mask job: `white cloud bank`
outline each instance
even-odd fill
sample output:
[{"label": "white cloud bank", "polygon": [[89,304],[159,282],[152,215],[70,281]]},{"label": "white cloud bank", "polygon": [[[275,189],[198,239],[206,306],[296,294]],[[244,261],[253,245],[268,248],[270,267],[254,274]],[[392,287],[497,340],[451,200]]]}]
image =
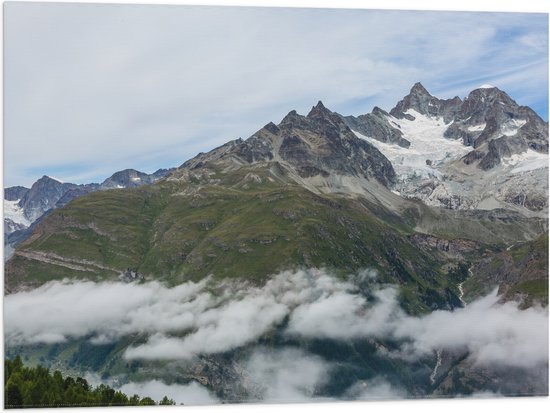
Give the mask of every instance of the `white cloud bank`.
[{"label": "white cloud bank", "polygon": [[102,343],[130,333],[144,333],[148,338],[144,344],[127,349],[125,356],[129,358],[156,359],[188,359],[198,355],[227,351],[251,343],[288,320],[285,334],[309,338],[320,337],[342,340],[370,337],[400,339],[403,343],[396,357],[413,358],[441,349],[466,349],[476,363],[529,368],[548,361],[548,315],[547,310],[535,307],[521,311],[515,303],[500,304],[495,292],[456,311],[436,311],[422,317],[407,316],[399,306],[396,288],[389,286],[381,287],[371,283],[374,300],[368,301],[359,291],[358,285],[373,277],[365,272],[347,283],[319,270],[280,273],[262,287],[239,287],[235,284],[213,287],[209,280],[168,288],[157,282],[137,284],[81,282],[77,283],[53,282],[35,290],[8,295],[5,299],[5,333],[8,344],[64,341],[71,337],[92,336],[92,342]]}]

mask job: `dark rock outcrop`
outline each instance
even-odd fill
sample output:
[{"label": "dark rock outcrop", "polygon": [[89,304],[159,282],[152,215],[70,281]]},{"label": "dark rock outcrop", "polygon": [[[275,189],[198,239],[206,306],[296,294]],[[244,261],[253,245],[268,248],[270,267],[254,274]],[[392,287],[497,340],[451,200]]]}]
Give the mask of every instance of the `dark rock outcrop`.
[{"label": "dark rock outcrop", "polygon": [[353,130],[358,132],[364,135],[385,143],[392,143],[407,148],[410,146],[410,142],[403,137],[403,133],[398,129],[390,124],[388,120],[388,113],[377,107],[376,106],[370,114],[361,115],[357,117],[353,116],[342,116],[343,121]]},{"label": "dark rock outcrop", "polygon": [[78,185],[70,183],[63,183],[47,176],[44,176],[33,184],[29,191],[27,191],[19,203],[19,205],[23,210],[25,215],[31,222],[35,220],[41,215],[48,210],[55,207],[55,205],[65,192],[78,187]]},{"label": "dark rock outcrop", "polygon": [[457,97],[445,100],[439,99],[431,95],[419,81],[411,88],[410,93],[401,100],[397,104],[390,112],[391,115],[399,119],[404,119],[414,120],[414,116],[406,113],[409,109],[413,109],[419,113],[427,116],[442,117],[445,123],[452,121],[460,110],[462,103],[461,99]]},{"label": "dark rock outcrop", "polygon": [[246,140],[232,141],[207,153],[202,153],[182,165],[183,169],[195,169],[214,162],[231,162],[238,165],[274,161],[282,161],[294,169],[300,177],[309,177],[318,175],[326,177],[331,173],[364,177],[368,179],[375,179],[387,186],[391,186],[395,181],[395,172],[390,162],[377,148],[355,135],[340,115],[327,109],[322,102],[318,102],[305,117],[294,110],[288,113],[277,126],[272,121]]},{"label": "dark rock outcrop", "polygon": [[488,145],[488,152],[479,163],[479,167],[484,170],[487,170],[492,168],[500,163],[502,158],[509,157],[515,154],[519,154],[528,150],[528,146],[525,140],[520,136],[503,136],[499,138],[491,140]]},{"label": "dark rock outcrop", "polygon": [[56,203],[54,207],[59,208],[64,206],[73,200],[79,197],[95,191],[99,189],[99,184],[89,184],[87,185],[82,185],[75,188],[70,189],[64,193]]},{"label": "dark rock outcrop", "polygon": [[4,191],[4,199],[10,201],[14,201],[19,200],[25,196],[25,195],[29,190],[30,189],[25,187],[19,186],[15,186],[13,187],[5,188]]},{"label": "dark rock outcrop", "polygon": [[[504,92],[495,87],[483,87],[472,91],[464,101],[455,121],[445,132],[446,137],[454,139],[461,139],[465,145],[472,146],[477,151],[464,157],[463,161],[468,164],[479,158],[479,153],[487,152],[478,166],[485,171],[498,165],[503,157],[524,152],[529,148],[544,153],[548,153],[548,124],[541,119],[537,114],[528,107],[520,106]],[[487,148],[480,152],[479,148]]]}]

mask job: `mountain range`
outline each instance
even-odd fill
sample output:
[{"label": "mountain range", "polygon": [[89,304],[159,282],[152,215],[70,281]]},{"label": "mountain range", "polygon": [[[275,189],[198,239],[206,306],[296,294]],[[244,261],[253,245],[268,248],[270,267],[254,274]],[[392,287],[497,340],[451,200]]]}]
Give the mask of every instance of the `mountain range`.
[{"label": "mountain range", "polygon": [[[5,189],[5,229],[17,245],[5,268],[5,292],[11,294],[29,291],[52,281],[65,279],[98,282],[124,281],[131,284],[158,281],[172,287],[208,281],[222,286],[240,282],[239,290],[267,288],[278,274],[306,269],[329,271],[340,281],[367,269],[375,274],[378,285],[396,285],[398,305],[411,317],[459,309],[497,288],[500,302],[514,301],[524,308],[548,304],[548,124],[529,108],[519,105],[500,89],[487,85],[474,90],[464,99],[436,99],[418,82],[390,112],[376,107],[368,114],[346,117],[330,110],[320,100],[305,116],[291,110],[278,124],[270,122],[245,140],[237,139],[190,159],[178,167],[148,175],[132,170],[118,172],[101,184],[73,185],[43,177],[30,188],[14,187]],[[345,366],[327,385],[332,396],[345,387],[340,377],[345,372],[356,378],[386,372],[414,395],[446,395],[479,391],[544,393],[543,385],[523,371],[490,369],[476,365],[461,348],[429,356],[420,363],[395,362],[379,355],[398,345],[392,340],[351,341],[345,345],[330,338],[299,340],[282,335],[284,321],[274,332],[260,336],[263,345],[304,347]],[[240,352],[232,348],[228,353],[206,356],[178,366],[189,377],[199,377],[222,399],[243,400],[255,392],[243,381],[235,388]],[[148,341],[138,332],[110,348],[94,369],[109,376],[127,363],[120,353]],[[167,364],[143,361],[138,365],[149,374],[162,375]],[[80,347],[59,347],[66,360],[90,349],[80,342]],[[509,382],[514,375],[526,375],[520,389]],[[360,293],[372,298],[377,295],[359,286]]]},{"label": "mountain range", "polygon": [[38,180],[29,188],[18,186],[4,188],[4,238],[7,245],[15,245],[27,236],[29,227],[49,211],[62,206],[79,197],[95,191],[117,188],[130,188],[145,184],[150,184],[170,173],[172,169],[160,169],[150,175],[133,169],[127,169],[115,173],[100,184],[94,183],[80,185],[71,183],[65,183],[48,176],[44,176]]}]

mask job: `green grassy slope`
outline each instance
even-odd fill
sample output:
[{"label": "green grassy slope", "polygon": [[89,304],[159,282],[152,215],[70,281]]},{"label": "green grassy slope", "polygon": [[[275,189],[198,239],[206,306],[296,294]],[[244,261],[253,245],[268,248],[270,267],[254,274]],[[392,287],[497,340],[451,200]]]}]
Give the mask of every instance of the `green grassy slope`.
[{"label": "green grassy slope", "polygon": [[523,307],[528,307],[534,304],[548,305],[548,231],[532,241],[518,243],[497,253],[485,257],[477,262],[473,269],[473,277],[465,282],[464,287],[467,294],[474,295],[487,292],[497,286],[504,300],[513,300],[521,302]]},{"label": "green grassy slope", "polygon": [[401,285],[403,302],[411,312],[458,305],[456,282],[447,276],[449,257],[420,247],[410,238],[417,227],[429,225],[442,238],[477,237],[486,242],[516,236],[523,224],[490,219],[473,230],[477,217],[457,214],[451,215],[413,206],[401,216],[363,199],[334,194],[324,195],[316,194],[288,180],[273,178],[272,165],[261,167],[256,165],[222,173],[215,166],[177,180],[170,180],[134,189],[102,191],[82,197],[51,213],[36,229],[35,233],[18,247],[15,255],[6,265],[6,290],[13,291],[25,286],[34,287],[50,280],[68,278],[99,280],[115,278],[130,267],[146,279],[158,279],[173,285],[211,275],[215,278],[243,278],[250,282],[261,284],[271,275],[282,270],[309,267],[328,268],[341,276],[365,267],[377,269],[382,281]]}]

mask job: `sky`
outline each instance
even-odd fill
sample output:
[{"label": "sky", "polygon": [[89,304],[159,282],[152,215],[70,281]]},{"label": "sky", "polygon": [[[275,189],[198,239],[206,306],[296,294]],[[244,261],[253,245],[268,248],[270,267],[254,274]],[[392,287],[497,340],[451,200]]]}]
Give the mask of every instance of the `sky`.
[{"label": "sky", "polygon": [[487,83],[497,86],[521,104],[530,106],[548,120],[548,15],[539,13],[499,13],[185,6],[80,4],[6,3],[4,19],[4,186],[30,185],[44,174],[75,183],[100,182],[115,172],[129,167],[150,173],[157,169],[177,166],[202,151],[207,151],[232,139],[248,137],[270,121],[277,123],[293,108],[304,115],[320,99],[330,109],[346,115],[368,114],[375,105],[390,110],[418,80],[434,95],[441,98],[464,97],[473,89]]}]

